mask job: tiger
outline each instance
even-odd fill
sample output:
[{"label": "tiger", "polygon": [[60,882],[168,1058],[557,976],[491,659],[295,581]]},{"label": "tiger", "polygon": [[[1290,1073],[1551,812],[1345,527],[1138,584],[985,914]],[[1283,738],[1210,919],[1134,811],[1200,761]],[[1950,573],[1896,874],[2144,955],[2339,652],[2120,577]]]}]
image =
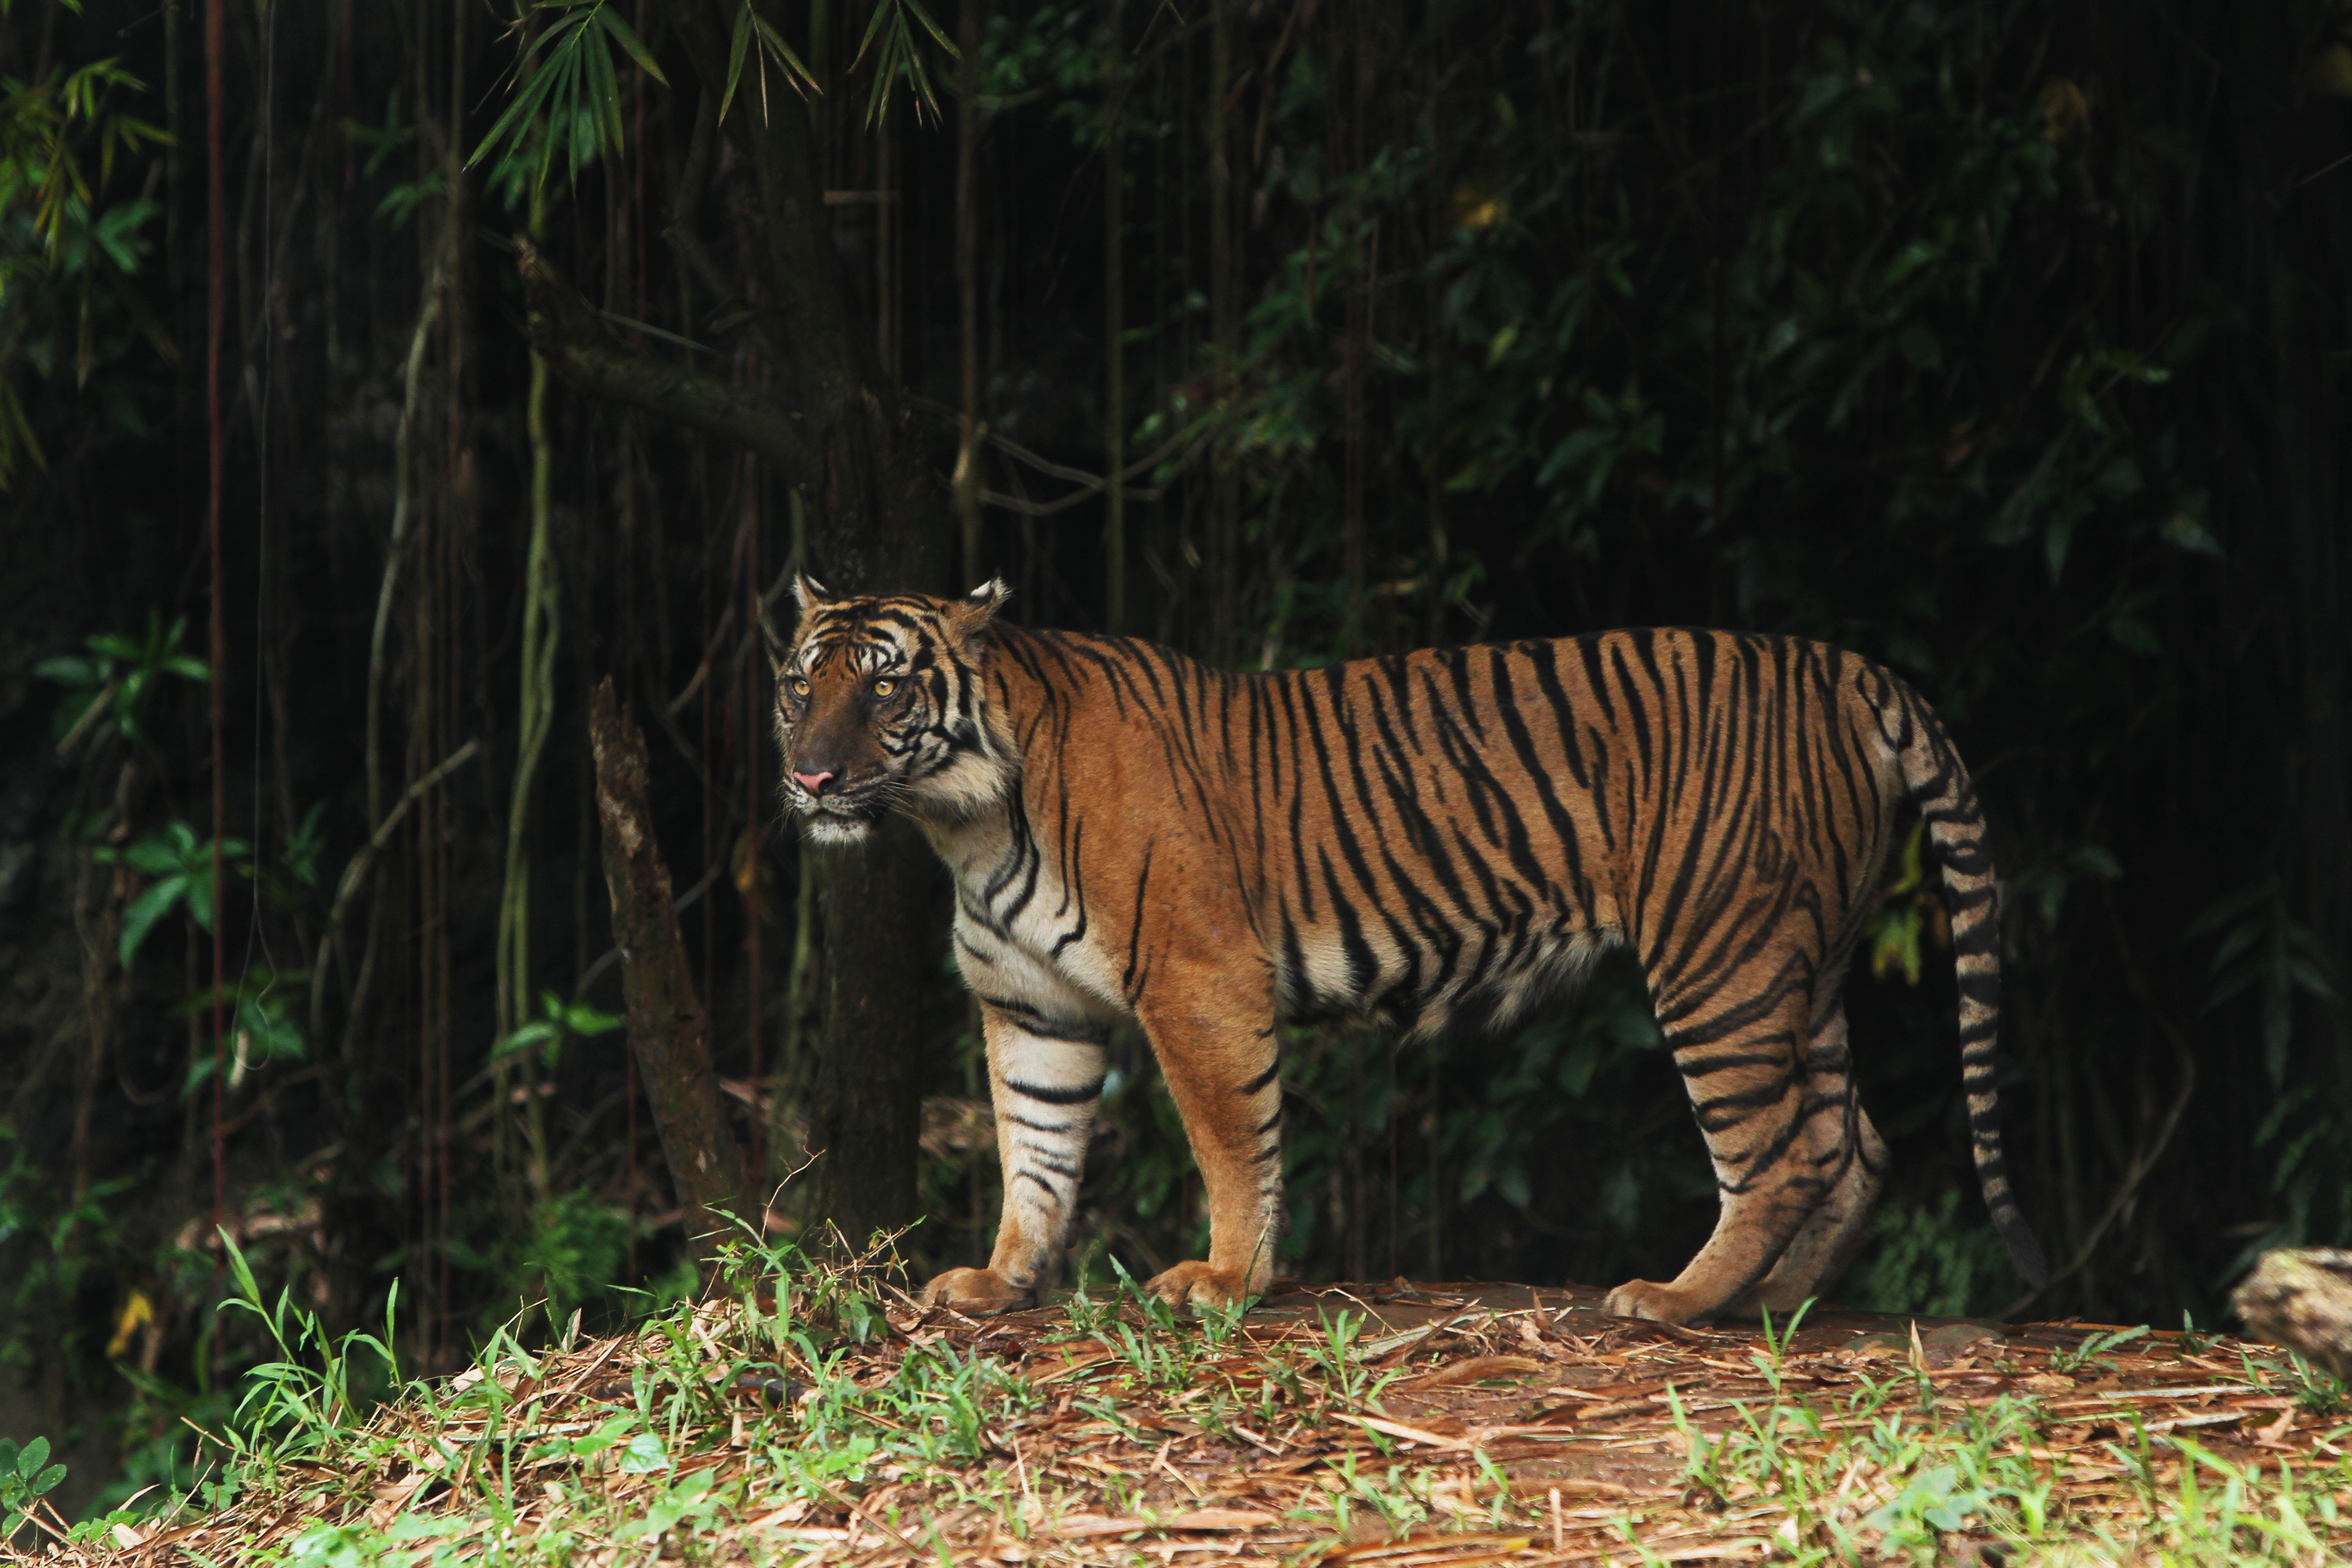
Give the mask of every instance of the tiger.
[{"label": "tiger", "polygon": [[835,594],[798,574],[796,631],[773,649],[782,799],[816,843],[855,843],[893,811],[914,820],[953,877],[953,956],[981,1010],[1003,1177],[1002,1217],[986,1267],[952,1267],[925,1286],[925,1300],[977,1313],[1032,1305],[1070,1229],[1114,1028],[1139,1025],[1176,1107],[1205,1187],[1209,1256],[1175,1263],[1145,1284],[1171,1306],[1214,1309],[1265,1291],[1284,1216],[1279,1025],[1346,1019],[1423,1037],[1451,1027],[1498,1030],[1622,948],[1636,961],[1712,1163],[1719,1206],[1713,1234],[1671,1283],[1630,1279],[1606,1293],[1608,1312],[1674,1325],[1759,1308],[1790,1312],[1837,1277],[1864,1240],[1888,1151],[1857,1099],[1842,991],[1907,796],[1940,863],[1957,982],[1960,1059],[1976,1173],[1992,1220],[2024,1277],[2039,1285],[2047,1270],[2005,1172],[1997,1091],[1998,889],[1982,809],[1950,737],[1927,703],[1895,673],[1837,647],[1788,637],[1669,627],[1425,650],[1307,668],[1238,674],[1132,637],[1023,628],[999,614],[1010,592],[999,578],[961,597]]}]

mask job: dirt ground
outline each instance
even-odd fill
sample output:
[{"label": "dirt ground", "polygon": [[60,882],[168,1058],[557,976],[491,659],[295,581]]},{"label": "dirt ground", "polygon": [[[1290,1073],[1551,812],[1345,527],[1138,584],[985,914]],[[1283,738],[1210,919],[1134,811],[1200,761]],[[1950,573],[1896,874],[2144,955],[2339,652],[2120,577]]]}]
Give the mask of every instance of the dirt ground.
[{"label": "dirt ground", "polygon": [[[682,1309],[685,1329],[593,1341],[461,1376],[434,1405],[382,1412],[361,1438],[286,1465],[225,1512],[49,1551],[43,1560],[148,1565],[257,1561],[289,1552],[294,1563],[497,1561],[1020,1564],[1360,1562],[1395,1568],[1598,1562],[1922,1561],[1989,1565],[2014,1560],[2021,1529],[2043,1543],[2084,1542],[2087,1555],[2031,1552],[2032,1561],[2123,1562],[2177,1526],[2185,1453],[2192,1513],[2224,1475],[2346,1479],[2347,1420],[2274,1351],[2224,1339],[2074,1322],[2023,1324],[1816,1310],[1781,1337],[1753,1328],[1672,1328],[1603,1316],[1592,1289],[1398,1282],[1278,1289],[1220,1340],[1151,1319],[1135,1304],[1068,1304],[973,1321],[886,1291],[887,1327],[809,1363],[746,1353],[757,1300]],[[673,1415],[663,1464],[634,1473],[585,1442],[640,1412],[658,1428],[659,1390],[674,1384],[695,1420],[688,1438]],[[984,1366],[999,1392],[963,1411],[909,1369]],[[2263,1561],[2347,1561],[2352,1532],[2325,1499],[2315,1542]],[[2007,1466],[2018,1503],[1968,1502],[1977,1464]],[[1955,1487],[1942,1443],[1969,1473],[1943,1525],[1922,1485]],[[935,1435],[961,1418],[974,1424],[961,1462],[941,1461]],[[2217,1558],[2200,1549],[2164,1561],[2232,1561],[2227,1525]],[[684,1523],[648,1531],[642,1521],[666,1507]]]}]

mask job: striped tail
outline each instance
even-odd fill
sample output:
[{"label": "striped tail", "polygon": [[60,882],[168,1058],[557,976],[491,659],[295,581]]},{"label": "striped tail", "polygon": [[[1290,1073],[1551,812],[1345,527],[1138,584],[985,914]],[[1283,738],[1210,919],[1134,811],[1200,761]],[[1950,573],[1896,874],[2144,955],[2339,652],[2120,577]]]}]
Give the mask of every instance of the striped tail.
[{"label": "striped tail", "polygon": [[1898,686],[1902,724],[1896,745],[1899,770],[1907,792],[1921,812],[1939,863],[1947,898],[1958,986],[1962,1071],[1975,1164],[1992,1220],[2021,1274],[2036,1288],[2044,1283],[2048,1273],[2044,1253],[2018,1206],[2006,1168],[2000,1134],[1996,1057],[2000,984],[1997,884],[1981,807],[1963,764],[1939,721],[1916,693]]}]

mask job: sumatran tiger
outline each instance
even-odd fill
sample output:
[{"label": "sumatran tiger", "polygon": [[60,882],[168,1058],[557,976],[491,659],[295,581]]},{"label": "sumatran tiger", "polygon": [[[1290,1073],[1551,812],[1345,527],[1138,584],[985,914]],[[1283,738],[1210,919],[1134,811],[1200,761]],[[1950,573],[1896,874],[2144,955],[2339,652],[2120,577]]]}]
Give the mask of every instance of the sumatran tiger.
[{"label": "sumatran tiger", "polygon": [[1134,638],[1021,629],[996,616],[1008,591],[993,581],[964,597],[836,596],[803,576],[798,632],[775,656],[784,795],[817,842],[856,841],[890,810],[913,817],[954,875],[954,954],[982,1011],[1005,1198],[989,1266],[952,1268],[929,1282],[927,1299],[980,1311],[1030,1303],[1071,1222],[1112,1029],[1132,1020],[1147,1035],[1204,1177],[1210,1255],[1162,1271],[1147,1287],[1171,1304],[1224,1304],[1265,1288],[1283,1214],[1278,1023],[1354,1017],[1414,1034],[1503,1024],[1579,977],[1606,948],[1631,951],[1692,1101],[1720,1191],[1712,1237],[1672,1283],[1628,1280],[1606,1298],[1611,1312],[1675,1323],[1734,1310],[1792,1309],[1836,1276],[1859,1244],[1882,1179],[1886,1148],[1856,1099],[1841,986],[1886,856],[1898,802],[1915,801],[1940,859],[1958,977],[1961,1064],[1977,1170],[1993,1220],[2027,1278],[2046,1272],[2004,1173],[1996,1095],[1997,890],[1981,809],[1948,733],[1920,697],[1889,670],[1831,646],[1782,637],[1665,628],[1423,651],[1305,669],[1234,674]]}]

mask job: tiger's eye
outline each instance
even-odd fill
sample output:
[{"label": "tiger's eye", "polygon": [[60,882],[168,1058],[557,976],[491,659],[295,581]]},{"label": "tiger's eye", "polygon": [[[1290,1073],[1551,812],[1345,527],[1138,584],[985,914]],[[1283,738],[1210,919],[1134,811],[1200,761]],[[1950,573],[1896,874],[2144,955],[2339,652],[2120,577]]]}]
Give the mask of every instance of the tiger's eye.
[{"label": "tiger's eye", "polygon": [[896,680],[885,678],[875,681],[873,685],[874,693],[877,696],[888,696],[895,688]]},{"label": "tiger's eye", "polygon": [[803,698],[807,697],[811,689],[809,681],[804,678],[793,677],[790,683],[792,689],[796,696]]}]

